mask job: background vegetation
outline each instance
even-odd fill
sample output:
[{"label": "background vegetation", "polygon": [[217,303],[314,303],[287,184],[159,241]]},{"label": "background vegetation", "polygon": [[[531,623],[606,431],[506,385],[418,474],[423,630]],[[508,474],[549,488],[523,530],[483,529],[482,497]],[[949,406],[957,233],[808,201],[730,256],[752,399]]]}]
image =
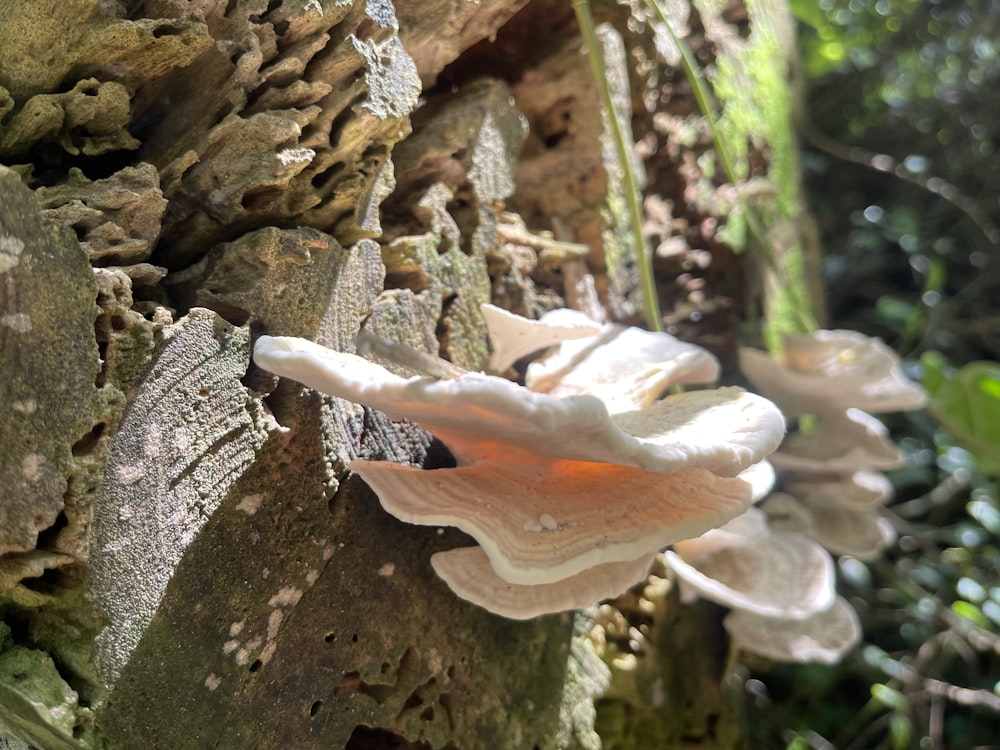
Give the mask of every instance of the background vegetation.
[{"label": "background vegetation", "polygon": [[965,2],[802,0],[793,4],[799,20],[805,95],[801,120],[808,191],[820,226],[831,328],[848,328],[883,337],[907,359],[910,376],[922,381],[932,395],[931,409],[890,419],[894,436],[908,456],[907,467],[893,474],[898,494],[890,510],[901,539],[894,552],[871,564],[843,557],[840,563],[844,592],[862,616],[866,643],[837,668],[772,667],[755,674],[746,682],[754,746],[804,748],[995,748],[1000,740],[1000,523],[997,496],[1000,471],[1000,332],[998,232],[995,222],[1000,174],[996,88],[1000,78],[1000,4],[983,0]]}]

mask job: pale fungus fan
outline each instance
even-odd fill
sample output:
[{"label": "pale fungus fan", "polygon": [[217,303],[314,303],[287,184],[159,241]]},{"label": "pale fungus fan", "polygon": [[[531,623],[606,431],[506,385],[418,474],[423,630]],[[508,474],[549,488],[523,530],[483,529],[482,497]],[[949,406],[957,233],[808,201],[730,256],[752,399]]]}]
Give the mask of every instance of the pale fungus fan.
[{"label": "pale fungus fan", "polygon": [[835,664],[861,640],[861,629],[857,614],[847,601],[838,596],[828,608],[801,619],[790,619],[766,617],[746,610],[733,610],[723,619],[723,624],[736,646],[750,652],[781,662]]},{"label": "pale fungus fan", "polygon": [[848,475],[829,475],[825,476],[795,475],[785,478],[784,486],[788,493],[796,497],[811,496],[818,502],[838,502],[850,507],[873,507],[885,504],[892,497],[893,489],[892,484],[884,474],[869,470],[860,470]]},{"label": "pale fungus fan", "polygon": [[920,386],[908,380],[901,370],[899,357],[880,340],[849,330],[822,330],[807,334],[792,334],[785,337],[783,351],[777,359],[762,351],[746,348],[740,351],[740,366],[747,378],[759,392],[776,402],[788,418],[810,413],[824,414],[855,408],[874,413],[918,409],[926,405],[926,393]]},{"label": "pale fungus fan", "polygon": [[717,359],[705,349],[681,341],[666,333],[645,331],[631,327],[607,325],[598,335],[564,342],[545,357],[529,364],[524,382],[531,390],[559,397],[586,394],[602,398],[611,413],[646,408],[669,389],[677,385],[710,383],[718,379],[720,367]]},{"label": "pale fungus fan", "polygon": [[581,312],[564,308],[550,311],[537,320],[528,319],[491,304],[482,304],[480,308],[486,323],[492,347],[489,366],[493,372],[503,372],[518,360],[541,349],[558,344],[565,340],[591,337],[600,332],[601,327]]},{"label": "pale fungus fan", "polygon": [[683,598],[700,596],[732,609],[722,622],[736,646],[747,651],[780,661],[835,663],[860,640],[860,628],[856,614],[847,602],[835,594],[833,564],[829,554],[815,542],[800,534],[771,530],[764,512],[752,507],[748,512],[720,528],[679,544],[664,556],[668,567],[678,576]]},{"label": "pale fungus fan", "polygon": [[752,507],[747,513],[724,526],[707,532],[701,537],[676,544],[665,556],[668,565],[680,579],[687,598],[694,594],[724,606],[751,612],[767,617],[801,619],[831,606],[835,595],[833,561],[821,546],[802,534],[770,531],[762,512]]},{"label": "pale fungus fan", "polygon": [[845,412],[824,414],[819,422],[808,432],[797,432],[790,435],[782,445],[780,450],[768,458],[779,471],[811,472],[818,473],[851,473],[864,469],[891,469],[900,467],[903,463],[903,456],[889,438],[887,430],[879,420],[857,409],[849,409]]},{"label": "pale fungus fan", "polygon": [[783,493],[774,493],[761,506],[770,518],[770,526],[777,530],[795,531],[805,534],[836,555],[849,555],[860,560],[872,560],[883,550],[895,541],[896,535],[890,523],[878,514],[877,509],[861,506],[852,506],[813,494],[805,494],[796,497]]},{"label": "pale fungus fan", "polygon": [[585,607],[601,600],[617,596],[644,578],[651,566],[656,554],[648,554],[631,561],[602,564],[556,582],[544,584],[520,585],[505,581],[496,574],[483,550],[478,547],[463,547],[432,555],[431,564],[435,571],[456,595],[494,613],[513,619],[522,620],[550,613]]},{"label": "pale fungus fan", "polygon": [[[262,336],[255,345],[254,359],[260,367],[331,395],[379,409],[393,418],[408,418],[424,426],[451,449],[459,464],[458,468],[427,470],[359,460],[351,465],[374,489],[385,509],[403,520],[421,524],[458,526],[472,535],[482,546],[435,555],[433,565],[440,575],[458,595],[505,616],[519,618],[581,606],[621,592],[647,572],[652,555],[672,542],[701,533],[740,514],[772,479],[761,460],[778,446],[784,433],[784,421],[774,404],[736,387],[683,393],[612,415],[603,401],[592,395],[555,396],[534,392],[501,378],[468,371],[442,377],[401,377],[356,355],[336,352],[302,339]],[[744,470],[754,484],[737,477]]]},{"label": "pale fungus fan", "polygon": [[768,460],[763,460],[750,466],[738,475],[740,479],[751,485],[752,502],[757,503],[768,495],[774,487],[776,480],[776,473],[772,464]]},{"label": "pale fungus fan", "polygon": [[[895,540],[895,531],[879,509],[893,495],[890,481],[876,471],[901,467],[904,458],[879,420],[867,414],[923,408],[927,399],[924,389],[904,377],[898,356],[879,340],[853,331],[836,330],[786,336],[781,354],[775,357],[754,349],[741,349],[740,368],[757,390],[775,402],[789,419],[810,415],[769,460],[784,477],[785,493],[770,494],[761,504],[772,536],[796,534],[833,553],[869,561]],[[846,601],[839,599],[805,617],[778,616],[736,604],[723,623],[735,643],[742,648],[777,660],[834,663],[861,638],[857,616]],[[683,568],[677,564],[678,575],[686,580]],[[706,533],[703,538],[719,534],[717,530]],[[693,542],[676,545],[680,550]]]},{"label": "pale fungus fan", "polygon": [[764,398],[732,387],[672,395],[646,409],[610,416],[602,401],[592,396],[572,396],[562,399],[534,392],[502,378],[472,372],[450,379],[419,377],[403,378],[356,355],[333,351],[303,338],[261,336],[254,347],[254,361],[262,368],[330,395],[379,409],[392,418],[407,418],[422,425],[447,445],[462,464],[492,458],[504,461],[517,452],[516,463],[537,463],[541,456],[613,463],[666,473],[689,467],[704,468],[724,476],[734,476],[773,451],[784,435],[784,420],[777,408]]},{"label": "pale fungus fan", "polygon": [[614,464],[553,460],[547,463],[524,467],[497,461],[486,461],[454,469],[422,470],[386,462],[354,461],[351,466],[377,494],[385,510],[403,521],[422,525],[458,527],[475,538],[483,548],[497,576],[512,584],[550,584],[600,564],[630,561],[723,524],[749,507],[751,486],[739,478],[723,478],[701,469],[688,468],[666,475]]}]

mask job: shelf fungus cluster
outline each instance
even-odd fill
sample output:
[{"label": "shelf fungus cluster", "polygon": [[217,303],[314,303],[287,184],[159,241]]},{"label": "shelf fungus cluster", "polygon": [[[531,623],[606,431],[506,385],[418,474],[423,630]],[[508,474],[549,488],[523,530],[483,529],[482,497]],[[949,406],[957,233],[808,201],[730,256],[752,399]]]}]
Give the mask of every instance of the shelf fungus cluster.
[{"label": "shelf fungus cluster", "polygon": [[738,648],[780,661],[835,663],[860,638],[860,627],[854,611],[846,601],[836,595],[834,564],[829,552],[813,539],[799,532],[779,530],[770,525],[766,514],[755,506],[740,517],[695,539],[681,542],[665,554],[665,561],[679,581],[683,600],[689,601],[699,596],[732,609],[722,622]]},{"label": "shelf fungus cluster", "polygon": [[701,596],[733,609],[723,622],[737,646],[779,661],[834,663],[860,639],[860,626],[849,602],[835,595],[833,554],[872,559],[893,540],[892,527],[879,511],[891,494],[891,485],[879,471],[900,466],[903,458],[880,422],[861,409],[878,412],[918,408],[926,401],[923,391],[904,377],[897,357],[881,342],[850,331],[819,331],[810,335],[790,336],[779,359],[750,348],[741,351],[740,365],[753,386],[781,407],[787,418],[799,418],[800,429],[791,433],[769,460],[780,473],[784,492],[768,494],[759,507],[698,538],[678,543],[666,555],[667,564],[679,578],[684,596]]},{"label": "shelf fungus cluster", "polygon": [[500,371],[530,352],[554,346],[545,357],[529,367],[526,387],[494,375],[445,369],[448,375],[401,377],[357,355],[333,351],[303,339],[263,336],[255,343],[254,358],[259,367],[330,395],[366,405],[422,425],[446,445],[456,458],[457,467],[428,470],[386,462],[354,461],[351,466],[372,488],[388,513],[413,524],[460,527],[479,544],[438,553],[431,557],[432,567],[457,595],[496,613],[516,620],[584,606],[620,593],[645,576],[655,556],[665,547],[700,535],[743,514],[769,481],[768,468],[758,464],[781,443],[785,419],[769,400],[735,387],[698,390],[659,397],[677,384],[715,380],[719,366],[711,354],[668,336],[617,326],[599,326],[570,311],[556,311],[532,322],[486,305],[484,312],[494,349],[493,368]]},{"label": "shelf fungus cluster", "polygon": [[790,433],[771,461],[782,474],[785,492],[773,495],[763,503],[774,528],[802,531],[836,555],[849,555],[862,560],[872,559],[894,540],[894,531],[879,510],[891,497],[892,486],[880,472],[900,467],[904,460],[880,421],[869,414],[923,408],[927,396],[920,386],[908,380],[901,369],[898,356],[879,340],[853,331],[823,330],[810,334],[787,336],[780,356],[775,358],[751,348],[740,351],[740,366],[755,388],[778,404],[789,419],[810,415],[799,421],[799,429]]}]

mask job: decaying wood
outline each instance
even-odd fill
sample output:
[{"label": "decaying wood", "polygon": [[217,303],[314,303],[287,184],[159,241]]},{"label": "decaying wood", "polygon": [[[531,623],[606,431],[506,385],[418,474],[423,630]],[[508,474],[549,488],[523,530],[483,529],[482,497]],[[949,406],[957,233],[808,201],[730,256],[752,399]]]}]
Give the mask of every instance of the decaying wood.
[{"label": "decaying wood", "polygon": [[[619,178],[578,34],[565,2],[365,2],[358,0],[148,0],[134,2],[14,0],[0,4],[0,299],[0,748],[260,747],[599,748],[594,706],[610,676],[589,638],[594,614],[508,622],[456,599],[429,567],[431,553],[465,543],[458,532],[407,526],[390,517],[347,465],[355,457],[441,467],[451,457],[420,428],[272,377],[250,364],[251,343],[258,333],[301,336],[350,352],[361,329],[474,370],[486,366],[488,346],[479,304],[491,301],[533,316],[573,299],[625,319],[634,311],[636,293]],[[627,30],[628,8],[595,2],[608,26],[603,34],[619,107],[653,133],[628,77],[637,33]],[[709,675],[719,668],[714,653],[697,664]],[[675,262],[692,262],[684,242]]]}]

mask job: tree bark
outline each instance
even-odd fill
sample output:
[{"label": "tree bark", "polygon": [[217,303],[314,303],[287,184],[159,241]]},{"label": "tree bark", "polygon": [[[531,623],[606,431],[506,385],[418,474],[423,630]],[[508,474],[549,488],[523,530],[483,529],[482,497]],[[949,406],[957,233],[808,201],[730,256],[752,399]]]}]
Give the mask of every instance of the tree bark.
[{"label": "tree bark", "polygon": [[[408,526],[388,516],[347,464],[357,457],[432,467],[448,462],[447,452],[420,428],[270,376],[250,363],[251,341],[261,333],[304,337],[349,352],[360,328],[480,370],[489,349],[479,305],[490,300],[531,316],[580,297],[626,320],[636,312],[635,245],[622,216],[619,168],[604,138],[599,104],[569,4],[550,0],[346,2],[342,0],[153,0],[125,3],[12,0],[0,8],[0,167],[0,607],[0,748],[514,748],[598,748],[597,697],[607,746],[634,746],[644,736],[615,720],[651,696],[624,692],[599,654],[594,612],[508,622],[456,598],[430,569],[430,554],[464,543],[458,531]],[[682,249],[656,255],[661,301],[672,329],[732,359],[735,324],[768,303],[761,272],[704,224],[725,221],[724,210],[695,193],[719,188],[696,160],[712,149],[678,71],[641,65],[656,55],[650,28],[637,32],[626,7],[596,2],[604,33],[619,102],[631,103],[636,139],[645,142],[653,242],[680,235]],[[738,747],[738,726],[718,690],[723,664],[716,611],[687,612],[663,598],[657,654],[645,663],[648,688],[667,676],[684,715],[660,733],[681,748],[714,736]],[[504,243],[496,231],[514,209],[528,225],[589,246],[590,287],[580,280],[588,268],[546,259],[541,245]],[[669,624],[680,617],[703,690],[696,699],[681,689],[668,659]],[[703,20],[711,15],[738,43],[741,26],[708,3],[683,13],[705,51]],[[655,108],[693,130],[683,136],[656,123]],[[786,239],[799,231],[785,215],[769,221]],[[717,628],[689,628],[707,617]]]}]

